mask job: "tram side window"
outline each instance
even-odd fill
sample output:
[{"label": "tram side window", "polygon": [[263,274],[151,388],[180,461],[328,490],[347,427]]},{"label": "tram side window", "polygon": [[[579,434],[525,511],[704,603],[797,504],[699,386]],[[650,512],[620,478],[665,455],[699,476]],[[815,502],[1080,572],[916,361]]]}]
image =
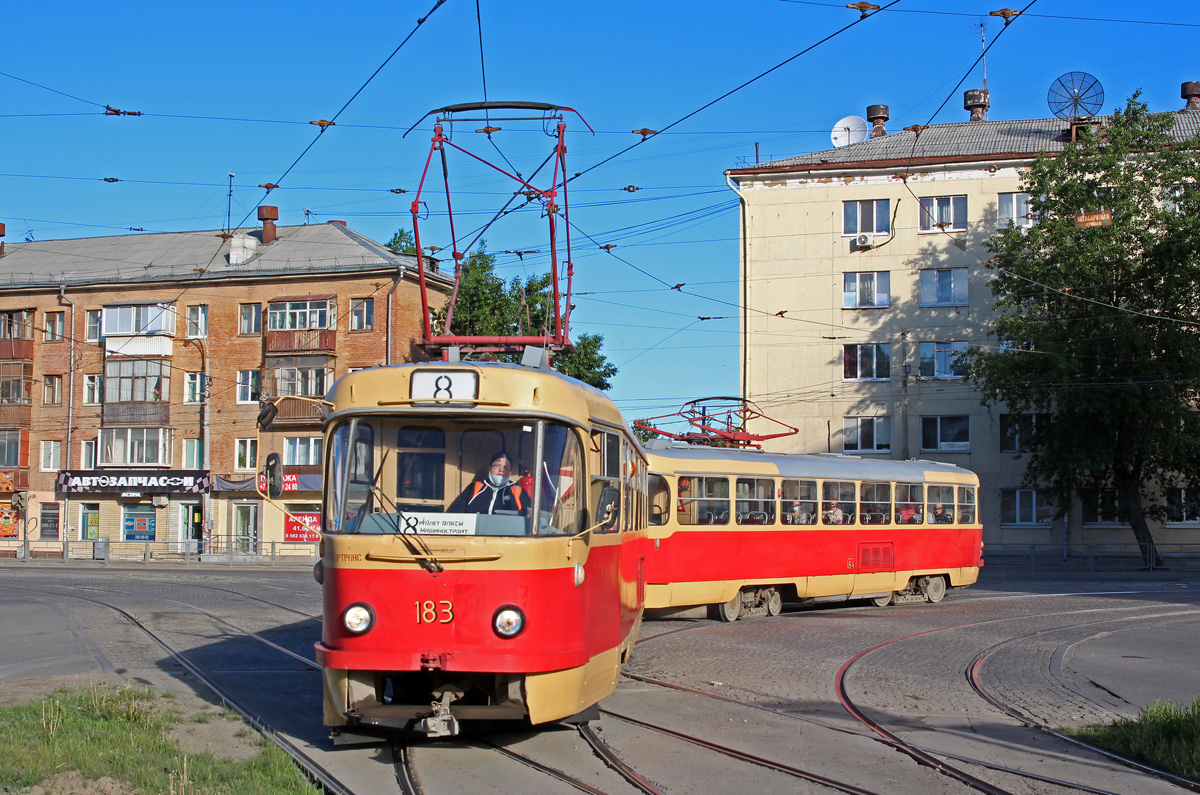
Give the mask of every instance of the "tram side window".
[{"label": "tram side window", "polygon": [[822,524],[856,524],[856,515],[855,484],[851,482],[837,481],[825,481],[822,485]]},{"label": "tram side window", "polygon": [[916,484],[896,483],[896,523],[901,524],[921,524],[923,520],[924,488],[923,484]]},{"label": "tram side window", "polygon": [[960,523],[974,523],[976,520],[975,495],[975,488],[968,486],[957,486],[958,498],[958,514]]},{"label": "tram side window", "polygon": [[[558,533],[575,534],[583,529],[584,510],[581,489],[575,485],[584,483],[584,474],[582,449],[575,430],[566,426],[548,423],[545,430],[545,457],[542,487],[542,523],[539,527],[538,533]],[[545,513],[549,512],[548,523]]]},{"label": "tram side window", "polygon": [[892,515],[891,496],[891,483],[865,482],[862,484],[861,501],[862,524],[890,524]]},{"label": "tram side window", "polygon": [[[596,474],[591,481],[591,493],[588,502],[589,510],[595,511],[605,488],[610,486],[621,490],[621,438],[619,434],[605,431],[593,431],[591,436],[592,440],[592,460]],[[625,520],[620,517],[615,525],[597,532],[618,532]],[[627,499],[622,498],[619,504],[622,512],[626,511],[628,507]],[[601,517],[596,517],[591,520],[594,525]]]},{"label": "tram side window", "polygon": [[679,496],[679,523],[683,525],[723,525],[729,523],[730,496],[728,479],[723,477],[680,477],[678,486]]},{"label": "tram side window", "polygon": [[775,523],[775,485],[773,479],[753,478],[738,478],[736,486],[736,520],[738,525],[763,525]]},{"label": "tram side window", "polygon": [[954,522],[955,506],[955,488],[951,486],[930,485],[927,489],[928,523],[943,524]]},{"label": "tram side window", "polygon": [[816,523],[818,514],[817,485],[816,481],[802,480],[785,480],[781,482],[782,501],[783,501],[782,515],[784,523],[791,524],[811,525]]},{"label": "tram side window", "polygon": [[445,434],[440,428],[420,426],[406,426],[399,429],[397,440],[397,502],[399,511],[412,510],[426,512],[443,509],[445,500]]},{"label": "tram side window", "polygon": [[659,475],[651,474],[648,481],[650,503],[649,522],[650,526],[661,526],[667,523],[669,516],[671,502],[670,487],[665,478]]}]

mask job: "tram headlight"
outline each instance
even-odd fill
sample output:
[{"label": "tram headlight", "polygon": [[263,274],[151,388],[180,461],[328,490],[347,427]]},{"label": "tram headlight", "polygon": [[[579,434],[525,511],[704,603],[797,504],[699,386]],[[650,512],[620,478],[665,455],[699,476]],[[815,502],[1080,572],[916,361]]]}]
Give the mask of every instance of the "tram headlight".
[{"label": "tram headlight", "polygon": [[374,612],[369,605],[362,603],[350,605],[344,612],[342,618],[345,628],[353,634],[360,635],[368,631],[373,626],[375,619]]},{"label": "tram headlight", "polygon": [[584,566],[580,563],[576,563],[574,569],[574,583],[577,588],[585,582],[585,571]]},{"label": "tram headlight", "polygon": [[517,606],[508,605],[498,609],[493,616],[493,629],[499,637],[509,639],[517,637],[525,628],[525,617],[523,613]]}]

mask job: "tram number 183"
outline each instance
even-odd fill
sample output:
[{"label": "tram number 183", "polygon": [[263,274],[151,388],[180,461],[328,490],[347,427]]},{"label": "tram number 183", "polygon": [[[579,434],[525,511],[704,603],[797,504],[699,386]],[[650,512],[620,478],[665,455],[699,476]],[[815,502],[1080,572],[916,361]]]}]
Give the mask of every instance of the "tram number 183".
[{"label": "tram number 183", "polygon": [[434,601],[430,600],[415,602],[417,613],[417,624],[440,623],[444,624],[453,622],[453,605],[451,601]]}]

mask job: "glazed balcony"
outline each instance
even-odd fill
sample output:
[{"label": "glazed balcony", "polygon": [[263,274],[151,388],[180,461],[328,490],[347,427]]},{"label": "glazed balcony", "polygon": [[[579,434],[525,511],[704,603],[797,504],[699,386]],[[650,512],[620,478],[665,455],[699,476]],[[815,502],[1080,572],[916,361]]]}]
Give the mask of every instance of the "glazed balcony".
[{"label": "glazed balcony", "polygon": [[335,351],[336,337],[336,329],[297,329],[293,330],[270,330],[266,332],[266,343],[265,352],[269,355],[305,353],[322,353],[331,354]]},{"label": "glazed balcony", "polygon": [[118,426],[169,426],[169,403],[160,401],[154,402],[124,402],[106,403],[103,407],[103,425],[111,427]]}]

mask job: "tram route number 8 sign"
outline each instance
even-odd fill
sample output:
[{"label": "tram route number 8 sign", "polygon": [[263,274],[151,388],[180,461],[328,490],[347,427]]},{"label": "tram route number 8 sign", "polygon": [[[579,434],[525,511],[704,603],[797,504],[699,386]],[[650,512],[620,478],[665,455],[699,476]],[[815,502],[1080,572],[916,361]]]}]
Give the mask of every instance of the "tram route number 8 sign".
[{"label": "tram route number 8 sign", "polygon": [[431,402],[470,401],[478,399],[479,386],[477,373],[473,371],[459,370],[430,369],[413,371],[410,383],[410,398],[414,401]]}]

